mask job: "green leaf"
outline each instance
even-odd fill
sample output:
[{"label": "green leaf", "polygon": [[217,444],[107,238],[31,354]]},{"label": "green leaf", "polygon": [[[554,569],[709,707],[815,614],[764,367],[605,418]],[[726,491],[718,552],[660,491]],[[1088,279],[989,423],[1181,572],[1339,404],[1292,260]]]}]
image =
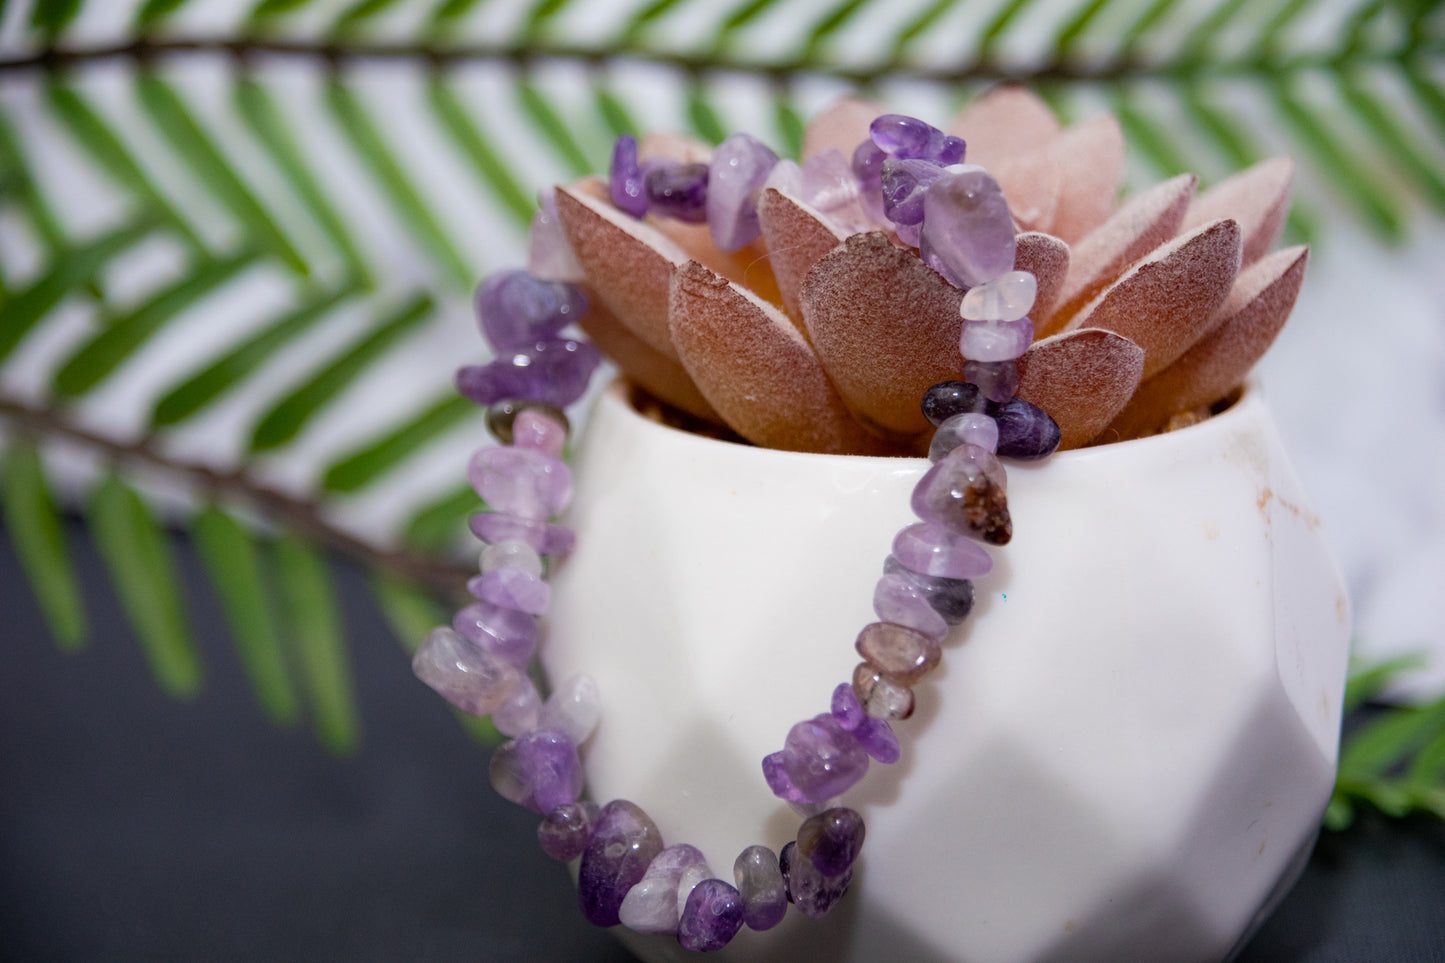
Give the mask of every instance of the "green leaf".
[{"label": "green leaf", "polygon": [[416,511],[404,527],[403,542],[409,546],[420,551],[439,553],[456,544],[467,530],[467,520],[470,515],[483,510],[485,506],[481,499],[469,485],[463,485],[429,502]]},{"label": "green leaf", "polygon": [[298,657],[301,679],[318,739],[328,750],[340,756],[355,752],[360,740],[360,721],[356,709],[350,664],[342,633],[342,623],[326,562],[302,541],[288,534],[277,541],[274,556],[288,636]]},{"label": "green leaf", "polygon": [[1033,0],[1008,0],[985,28],[981,36],[976,59],[981,63],[990,63],[995,60],[997,43],[1019,15]]},{"label": "green leaf", "polygon": [[196,176],[257,240],[267,247],[296,272],[304,276],[309,273],[308,265],[235,172],[224,154],[218,149],[173,88],[154,74],[142,73],[137,82],[139,100],[159,131],[184,160]]},{"label": "green leaf", "polygon": [[1355,808],[1347,795],[1337,792],[1332,797],[1326,809],[1323,821],[1325,828],[1333,832],[1343,831],[1353,824],[1355,817]]},{"label": "green leaf", "polygon": [[259,705],[266,717],[276,724],[289,725],[298,718],[299,704],[285,661],[280,635],[268,590],[263,579],[261,559],[252,536],[241,524],[219,507],[209,504],[191,520],[191,533],[227,620],[234,643]]},{"label": "green leaf", "polygon": [[235,86],[235,101],[238,112],[258,141],[263,145],[305,207],[336,247],[352,276],[364,287],[371,286],[370,272],[349,227],[334,207],[306,161],[304,151],[288,126],[278,105],[263,85],[253,80],[243,78]]},{"label": "green leaf", "polygon": [[626,107],[618,97],[605,87],[598,86],[595,93],[598,112],[614,136],[629,135],[636,137],[641,129],[632,117]]},{"label": "green leaf", "polygon": [[254,253],[247,252],[224,260],[205,260],[194,273],[153,297],[130,313],[116,320],[76,351],[55,375],[54,388],[59,395],[72,398],[83,395],[109,376],[146,344],[153,335],[191,305],[214,292],[255,259]]},{"label": "green leaf", "polygon": [[357,450],[348,453],[333,463],[325,473],[323,485],[329,492],[348,493],[357,491],[403,461],[428,441],[467,418],[478,413],[477,405],[448,391],[446,396],[416,416],[399,425],[381,438]]},{"label": "green leaf", "polygon": [[62,650],[76,650],[84,644],[86,627],[83,599],[70,561],[61,520],[37,450],[27,441],[12,439],[4,456],[2,501],[9,538],[57,644]]},{"label": "green leaf", "polygon": [[149,0],[137,11],[134,22],[136,33],[143,33],[180,7],[186,0]]},{"label": "green leaf", "polygon": [[305,6],[310,0],[262,0],[253,10],[250,16],[250,20],[253,26],[262,27],[274,20],[286,14]]},{"label": "green leaf", "polygon": [[147,234],[152,229],[149,224],[124,227],[85,245],[59,255],[48,273],[26,288],[11,295],[0,313],[0,363],[4,360],[37,323],[68,295],[77,289],[92,282],[109,260]]},{"label": "green leaf", "polygon": [[1211,59],[1210,49],[1219,35],[1238,14],[1249,5],[1250,0],[1225,0],[1211,10],[1210,14],[1189,32],[1181,56],[1184,61],[1206,63]]},{"label": "green leaf", "polygon": [[813,24],[807,36],[799,61],[810,62],[817,58],[829,40],[839,31],[867,4],[870,0],[842,0]]},{"label": "green leaf", "polygon": [[786,92],[779,90],[774,97],[774,121],[780,137],[781,155],[796,160],[801,158],[805,129],[805,124],[794,108]]},{"label": "green leaf", "polygon": [[1088,0],[1073,16],[1063,23],[1055,37],[1054,44],[1055,56],[1061,60],[1067,60],[1072,54],[1077,43],[1102,11],[1110,5],[1111,0]]},{"label": "green leaf", "polygon": [[567,7],[571,0],[539,0],[526,20],[524,36],[527,40],[536,41],[545,36],[547,24]]},{"label": "green leaf", "polygon": [[1344,76],[1340,89],[1342,96],[1355,115],[1369,130],[1386,155],[1414,181],[1428,200],[1440,211],[1445,211],[1445,163],[1438,155],[1432,158],[1431,148],[1422,146],[1395,118],[1393,110],[1366,89],[1363,78],[1355,71]]},{"label": "green leaf", "polygon": [[650,25],[681,4],[684,0],[656,0],[641,8],[632,18],[622,32],[617,43],[618,48],[625,49],[641,45],[642,35]]},{"label": "green leaf", "polygon": [[695,81],[689,88],[687,99],[687,115],[694,132],[706,143],[716,145],[726,138],[727,131],[710,102],[701,81]]},{"label": "green leaf", "polygon": [[395,6],[398,0],[357,0],[353,4],[341,13],[334,22],[332,32],[336,34],[344,34],[362,23]]},{"label": "green leaf", "polygon": [[177,587],[180,581],[164,532],[138,494],[113,474],[105,475],[93,492],[88,506],[93,538],[124,610],[137,635],[152,672],[162,690],[175,697],[187,698],[196,695],[202,684],[201,661],[189,633]]},{"label": "green leaf", "polygon": [[1345,687],[1342,710],[1347,714],[1374,698],[1397,681],[1400,675],[1423,666],[1426,662],[1425,656],[1419,652],[1386,660],[1363,667],[1352,667]]},{"label": "green leaf", "polygon": [[76,141],[93,159],[98,170],[110,177],[117,186],[134,194],[151,216],[157,217],[172,227],[193,247],[200,249],[205,246],[189,222],[156,187],[121,141],[75,91],[52,79],[46,87],[48,101],[52,109]]},{"label": "green leaf", "polygon": [[1130,145],[1141,150],[1160,173],[1168,177],[1192,171],[1192,165],[1180,152],[1164,127],[1142,113],[1129,92],[1121,90],[1115,94],[1114,105],[1116,115]]},{"label": "green leaf", "polygon": [[353,93],[339,80],[334,78],[328,83],[327,100],[332,113],[369,169],[378,186],[387,195],[398,215],[420,242],[436,257],[445,275],[457,287],[464,290],[471,287],[475,278],[474,271],[447,236],[412,185],[412,181],[397,161],[381,135]]},{"label": "green leaf", "polygon": [[336,305],[355,290],[351,288],[330,292],[312,292],[300,307],[282,316],[234,348],[230,349],[200,372],[186,379],[164,394],[157,403],[152,416],[152,426],[161,427],[177,424],[206,407],[259,369],[283,347],[327,316]]},{"label": "green leaf", "polygon": [[31,14],[31,24],[43,32],[51,42],[69,26],[81,9],[82,0],[36,0],[36,4]]},{"label": "green leaf", "polygon": [[0,163],[13,181],[13,186],[21,205],[41,239],[54,251],[62,249],[68,245],[66,234],[52,208],[39,189],[31,173],[8,120],[0,115]]},{"label": "green leaf", "polygon": [[433,305],[430,297],[422,296],[413,300],[394,315],[374,327],[371,332],[355,342],[340,355],[310,375],[306,382],[275,405],[259,421],[251,436],[251,450],[257,452],[281,446],[296,436],[312,417],[349,385],[374,361],[384,356],[388,348],[430,315]]},{"label": "green leaf", "polygon": [[1179,5],[1180,0],[1154,0],[1121,34],[1119,58],[1127,61],[1134,56],[1139,45],[1147,39],[1151,30]]},{"label": "green leaf", "polygon": [[936,22],[956,4],[959,0],[934,0],[915,17],[903,26],[893,40],[890,52],[890,62],[899,63],[904,61],[908,49],[916,39],[931,29]]},{"label": "green leaf", "polygon": [[1341,753],[1339,767],[1340,781],[1365,782],[1376,779],[1400,764],[1445,725],[1445,698],[1425,707],[1406,706],[1388,710],[1365,724],[1349,738]]},{"label": "green leaf", "polygon": [[431,104],[442,124],[457,145],[474,165],[487,185],[520,227],[528,227],[536,210],[536,204],[523,186],[522,178],[518,177],[492,148],[490,139],[479,130],[448,85],[439,77],[434,77],[429,84],[428,91]]},{"label": "green leaf", "polygon": [[446,0],[435,8],[430,18],[432,33],[443,33],[450,28],[453,22],[466,16],[475,7],[485,0]]},{"label": "green leaf", "polygon": [[372,593],[394,635],[408,655],[414,654],[428,633],[437,626],[450,624],[450,617],[434,597],[417,584],[391,575],[378,571],[373,573],[371,580]]},{"label": "green leaf", "polygon": [[573,176],[583,176],[593,172],[593,165],[572,134],[568,126],[544,95],[529,82],[523,82],[518,87],[519,102],[523,110],[537,127],[538,131],[553,147]]}]

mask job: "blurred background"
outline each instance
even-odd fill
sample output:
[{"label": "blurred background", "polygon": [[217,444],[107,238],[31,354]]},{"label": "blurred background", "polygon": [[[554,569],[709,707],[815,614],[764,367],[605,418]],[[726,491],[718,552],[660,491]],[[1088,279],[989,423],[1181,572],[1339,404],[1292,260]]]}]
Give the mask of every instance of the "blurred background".
[{"label": "blurred background", "polygon": [[1351,722],[1365,738],[1347,759],[1331,825],[1303,883],[1245,959],[1438,959],[1445,839],[1431,814],[1445,809],[1445,243],[1445,8],[1433,0],[156,0],[0,0],[0,922],[0,954],[12,959],[267,958],[627,959],[577,917],[564,871],[534,850],[532,817],[502,804],[485,784],[487,726],[461,721],[409,674],[407,651],[438,621],[471,565],[463,520],[477,505],[461,469],[485,435],[482,413],[451,392],[451,370],[485,355],[468,303],[479,277],[524,263],[526,231],[541,187],[604,169],[616,134],[674,128],[712,142],[743,129],[794,155],[807,117],[851,91],[940,124],[973,94],[1005,80],[1031,84],[1067,122],[1111,110],[1130,139],[1130,186],[1193,170],[1205,186],[1261,158],[1290,153],[1300,164],[1287,240],[1312,244],[1310,271],[1294,317],[1261,367],[1261,380],[1350,584],[1361,664],[1357,702],[1386,693],[1422,708],[1365,711]]}]

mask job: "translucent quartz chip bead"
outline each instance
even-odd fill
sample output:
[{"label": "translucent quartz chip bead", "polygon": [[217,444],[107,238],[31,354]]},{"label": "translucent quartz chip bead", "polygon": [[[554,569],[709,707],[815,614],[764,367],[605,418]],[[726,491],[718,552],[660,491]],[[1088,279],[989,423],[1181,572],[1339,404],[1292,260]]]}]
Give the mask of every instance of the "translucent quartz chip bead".
[{"label": "translucent quartz chip bead", "polygon": [[572,493],[571,474],[564,462],[535,451],[510,447],[490,447],[476,451],[468,465],[467,472],[470,483],[481,498],[498,511],[536,520],[543,520],[560,512],[569,503]]},{"label": "translucent quartz chip bead", "polygon": [[643,878],[650,863],[663,849],[662,837],[654,822],[633,802],[618,799],[608,803],[600,812],[592,835],[583,851],[578,880],[579,905],[586,919],[598,926],[613,926],[620,922],[619,909],[629,890]]},{"label": "translucent quartz chip bead", "polygon": [[686,164],[663,160],[651,166],[645,174],[645,190],[650,210],[655,214],[691,223],[704,223],[707,219],[707,201],[709,170],[708,165],[697,163]]},{"label": "translucent quartz chip bead", "polygon": [[1037,460],[1052,454],[1060,445],[1061,433],[1056,422],[1044,410],[1021,398],[1013,398],[1001,404],[990,406],[989,410],[998,425],[999,438],[997,451],[1000,456],[1024,460]]},{"label": "translucent quartz chip bead", "polygon": [[713,878],[704,880],[693,889],[687,900],[678,928],[678,942],[684,949],[692,951],[713,951],[725,947],[743,926],[745,911],[744,902],[738,890],[723,880]]},{"label": "translucent quartz chip bead", "polygon": [[552,692],[541,711],[539,727],[563,732],[575,743],[579,745],[586,741],[595,729],[601,715],[601,697],[596,683],[589,674],[577,674],[567,679]]},{"label": "translucent quartz chip bead", "polygon": [[999,426],[995,419],[985,414],[974,412],[965,412],[951,416],[939,425],[930,444],[929,459],[936,462],[962,444],[972,444],[991,452],[996,450],[999,434]]},{"label": "translucent quartz chip bead", "polygon": [[554,338],[569,324],[573,323],[587,311],[588,301],[581,289],[569,283],[542,280],[518,269],[493,275],[479,287],[475,300],[480,327],[486,339],[498,353]]},{"label": "translucent quartz chip bead", "polygon": [[662,934],[676,934],[680,914],[678,891],[683,874],[688,868],[705,862],[700,850],[688,844],[676,844],[665,848],[649,863],[643,876],[626,894],[619,907],[618,913],[621,923],[636,932]]},{"label": "translucent quartz chip bead", "polygon": [[997,545],[1007,544],[1013,534],[1006,493],[1006,477],[1002,466],[993,454],[977,446],[965,444],[957,448],[932,466],[915,487],[911,500],[912,509],[920,519],[940,525],[951,531]]},{"label": "translucent quartz chip bead", "polygon": [[1008,271],[993,280],[974,287],[966,292],[960,308],[961,315],[965,320],[988,321],[1013,321],[1025,317],[1032,308],[1037,292],[1037,281],[1032,273],[1024,271]]},{"label": "translucent quartz chip bead", "polygon": [[859,701],[851,683],[844,682],[835,688],[831,701],[832,713],[842,726],[851,732],[872,759],[884,764],[894,764],[901,756],[901,746],[891,727],[886,721],[868,716]]},{"label": "translucent quartz chip bead", "polygon": [[541,575],[543,566],[540,557],[534,548],[524,541],[517,539],[507,539],[488,545],[479,555],[479,571],[484,574],[506,568],[512,568],[524,571],[534,575]]},{"label": "translucent quartz chip bead", "polygon": [[538,633],[536,619],[522,612],[490,603],[484,602],[463,607],[453,618],[453,629],[485,651],[506,661],[520,671],[525,671],[536,649]]},{"label": "translucent quartz chip bead", "polygon": [[937,524],[924,522],[907,526],[898,533],[892,545],[893,556],[914,573],[958,579],[968,579],[980,577],[991,571],[993,562],[986,550],[971,540]]},{"label": "translucent quartz chip bead", "polygon": [[813,861],[814,868],[825,877],[836,877],[849,870],[860,854],[865,835],[864,821],[859,813],[849,808],[836,807],[805,820],[800,827],[797,837],[797,854]]},{"label": "translucent quartz chip bead", "polygon": [[848,870],[838,876],[831,877],[821,874],[810,860],[798,854],[796,841],[787,844],[780,853],[780,869],[785,881],[789,900],[795,904],[801,912],[810,917],[823,917],[845,894],[852,879],[852,870]]},{"label": "translucent quartz chip bead", "polygon": [[1020,375],[1015,361],[1011,360],[992,362],[977,360],[966,360],[961,371],[965,379],[977,386],[984,399],[991,402],[1005,402],[1014,396],[1020,384]]},{"label": "translucent quartz chip bead", "polygon": [[719,249],[727,254],[737,250],[762,235],[757,210],[758,196],[778,158],[774,152],[761,142],[746,133],[734,133],[715,148],[708,173],[706,205],[706,217],[712,238]]},{"label": "translucent quartz chip bead", "polygon": [[1013,268],[1016,246],[1012,217],[998,183],[982,168],[972,167],[960,172],[948,174],[938,180],[928,189],[925,199],[925,216],[919,249],[924,261],[957,286],[966,289],[992,280]]},{"label": "translucent quartz chip bead", "polygon": [[935,638],[942,638],[948,632],[948,625],[932,607],[923,592],[904,577],[885,574],[876,583],[873,601],[874,612],[881,621],[903,625]]},{"label": "translucent quartz chip bead", "polygon": [[544,190],[541,194],[539,209],[532,219],[529,232],[527,270],[534,276],[545,280],[574,281],[582,279],[584,274],[569,245],[557,211],[554,191]]},{"label": "translucent quartz chip bead", "polygon": [[734,882],[743,902],[743,922],[754,931],[766,931],[777,925],[786,916],[787,892],[777,855],[770,849],[761,845],[752,845],[743,850],[736,859],[734,866]]},{"label": "translucent quartz chip bead", "polygon": [[984,412],[987,403],[977,385],[966,381],[950,380],[934,384],[925,391],[921,404],[922,414],[937,428],[947,420],[959,414]]},{"label": "translucent quartz chip bead", "polygon": [[546,611],[550,600],[550,587],[540,576],[518,568],[501,568],[470,579],[467,584],[468,593],[488,603],[533,615],[539,615]]},{"label": "translucent quartz chip bead", "polygon": [[539,825],[537,835],[540,848],[550,857],[559,861],[567,862],[577,858],[582,854],[598,816],[598,808],[594,803],[585,801],[565,804],[548,812]]},{"label": "translucent quartz chip bead", "polygon": [[546,556],[566,555],[575,543],[575,535],[570,529],[555,524],[498,512],[480,512],[469,517],[469,528],[478,538],[489,543],[512,539],[525,541],[540,554]]},{"label": "translucent quartz chip bead", "polygon": [[834,147],[808,157],[801,170],[801,197],[847,233],[855,233],[871,229],[874,225],[874,220],[865,209],[862,187],[848,159]]},{"label": "translucent quartz chip bead", "polygon": [[614,206],[635,218],[641,219],[647,214],[648,202],[644,182],[644,174],[638,160],[638,143],[631,135],[619,135],[614,145],[609,172],[609,195]]},{"label": "translucent quartz chip bead", "polygon": [[491,714],[492,722],[498,730],[505,735],[514,738],[520,737],[538,729],[542,704],[540,695],[531,680],[523,676],[510,699]]},{"label": "translucent quartz chip bead", "polygon": [[863,658],[889,680],[905,686],[913,686],[936,668],[941,658],[941,650],[937,639],[905,626],[886,622],[877,622],[865,626],[857,638],[855,648]]},{"label": "translucent quartz chip bead", "polygon": [[711,878],[714,874],[705,862],[699,862],[688,867],[684,870],[679,880],[676,892],[676,912],[681,917],[689,897],[694,888],[706,879]]},{"label": "translucent quartz chip bead", "polygon": [[457,708],[472,715],[488,716],[508,700],[521,680],[521,672],[508,661],[475,645],[450,628],[438,627],[430,632],[413,657],[412,668],[415,675]]},{"label": "translucent quartz chip bead", "polygon": [[921,590],[934,608],[949,625],[956,625],[963,621],[971,610],[973,602],[973,586],[969,580],[929,575],[911,570],[891,554],[885,561],[884,574],[896,574],[906,578]]},{"label": "translucent quartz chip bead", "polygon": [[915,708],[915,698],[912,689],[885,677],[875,666],[863,661],[856,666],[853,675],[853,688],[860,703],[870,717],[886,720],[902,720],[911,717]]},{"label": "translucent quartz chip bead", "polygon": [[866,772],[870,758],[854,736],[842,727],[831,714],[822,714],[794,725],[786,738],[781,760],[788,778],[801,795],[804,802],[819,802],[839,796],[859,781]]},{"label": "translucent quartz chip bead", "polygon": [[566,444],[568,433],[567,421],[555,408],[541,405],[522,409],[513,421],[512,430],[512,442],[516,447],[536,451],[553,458],[561,458]]},{"label": "translucent quartz chip bead", "polygon": [[1026,352],[1032,342],[1034,330],[1032,320],[1026,316],[1017,320],[1005,321],[984,321],[966,320],[962,323],[959,343],[960,353],[965,359],[992,363],[1010,361],[1016,359]]}]

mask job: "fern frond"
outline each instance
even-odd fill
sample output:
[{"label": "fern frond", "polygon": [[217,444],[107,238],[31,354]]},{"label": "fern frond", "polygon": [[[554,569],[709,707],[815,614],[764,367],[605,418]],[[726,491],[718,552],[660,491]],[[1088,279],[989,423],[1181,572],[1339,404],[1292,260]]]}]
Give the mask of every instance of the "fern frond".
[{"label": "fern frond", "polygon": [[13,440],[3,455],[3,463],[0,467],[0,510],[22,566],[40,604],[48,626],[62,649],[74,650],[84,646],[86,632],[85,605],[72,565],[55,499],[38,454],[33,445],[23,440]]},{"label": "fern frond", "polygon": [[279,583],[286,629],[293,650],[298,656],[301,682],[318,740],[331,751],[341,756],[356,752],[360,738],[360,720],[356,704],[349,657],[343,639],[343,624],[326,564],[309,545],[288,534],[277,541],[273,556]]}]

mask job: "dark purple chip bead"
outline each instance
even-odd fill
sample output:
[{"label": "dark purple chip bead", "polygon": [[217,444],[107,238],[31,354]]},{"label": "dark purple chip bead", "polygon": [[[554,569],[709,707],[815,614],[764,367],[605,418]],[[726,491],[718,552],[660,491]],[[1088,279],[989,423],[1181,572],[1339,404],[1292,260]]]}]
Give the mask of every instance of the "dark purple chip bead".
[{"label": "dark purple chip bead", "polygon": [[609,194],[614,206],[635,218],[641,219],[647,214],[648,201],[645,189],[644,174],[638,160],[638,143],[632,136],[624,134],[619,136],[614,145],[609,174]]},{"label": "dark purple chip bead", "polygon": [[984,411],[987,401],[982,396],[977,385],[965,381],[952,380],[937,383],[929,387],[924,394],[921,404],[922,414],[936,427],[955,415],[968,412],[979,413]]},{"label": "dark purple chip bead", "polygon": [[845,682],[838,685],[832,694],[830,708],[834,717],[845,730],[854,732],[867,717],[853,690],[851,683]]},{"label": "dark purple chip bead", "polygon": [[871,758],[882,764],[889,765],[897,762],[901,757],[901,745],[890,724],[885,720],[868,716],[854,731],[855,737]]},{"label": "dark purple chip bead", "polygon": [[972,582],[965,579],[955,579],[942,576],[931,576],[912,571],[891,554],[884,563],[884,574],[901,574],[918,587],[933,608],[952,626],[963,621],[971,610],[974,596]]},{"label": "dark purple chip bead", "polygon": [[498,353],[556,338],[561,330],[585,314],[588,308],[587,298],[580,288],[564,282],[541,280],[521,269],[494,274],[477,289],[475,304],[480,326],[485,337]]},{"label": "dark purple chip bead", "polygon": [[599,814],[595,828],[582,854],[578,880],[579,905],[585,918],[594,925],[606,927],[620,924],[619,909],[628,891],[642,879],[650,863],[663,849],[662,837],[655,823],[633,802],[618,799],[608,803]]},{"label": "dark purple chip bead", "polygon": [[574,802],[559,806],[548,812],[538,827],[537,834],[539,845],[548,856],[559,861],[568,862],[582,855],[598,816],[598,807],[592,802]]},{"label": "dark purple chip bead", "polygon": [[997,455],[1021,460],[1037,460],[1052,454],[1059,446],[1061,439],[1060,429],[1052,417],[1042,409],[1023,399],[1016,397],[1001,404],[989,404],[987,413],[997,421],[999,432]]},{"label": "dark purple chip bead", "polygon": [[709,165],[697,163],[687,164],[665,161],[650,167],[645,176],[645,187],[649,208],[653,213],[690,223],[706,223]]},{"label": "dark purple chip bead", "polygon": [[797,852],[797,844],[794,840],[784,847],[780,855],[780,867],[787,889],[789,900],[804,914],[811,917],[822,917],[845,895],[852,878],[851,869],[836,877],[828,877],[819,872],[810,860]]},{"label": "dark purple chip bead", "polygon": [[600,353],[590,342],[567,339],[540,340],[511,349],[487,364],[462,366],[456,373],[455,386],[460,394],[479,405],[488,407],[507,399],[542,401],[563,409],[583,396],[592,374],[602,359]]},{"label": "dark purple chip bead", "polygon": [[881,187],[885,215],[897,225],[917,225],[922,223],[924,216],[924,196],[928,187],[945,173],[945,169],[931,161],[919,159],[901,159],[889,157],[882,164]]},{"label": "dark purple chip bead", "polygon": [[825,877],[837,877],[850,869],[861,851],[866,833],[863,819],[859,813],[847,807],[835,807],[811,817],[801,824],[797,838],[797,853],[811,860],[815,868]]},{"label": "dark purple chip bead", "polygon": [[687,898],[679,923],[677,939],[684,949],[701,952],[716,951],[726,946],[742,927],[744,920],[744,903],[737,889],[721,879],[705,879],[695,886]]}]

